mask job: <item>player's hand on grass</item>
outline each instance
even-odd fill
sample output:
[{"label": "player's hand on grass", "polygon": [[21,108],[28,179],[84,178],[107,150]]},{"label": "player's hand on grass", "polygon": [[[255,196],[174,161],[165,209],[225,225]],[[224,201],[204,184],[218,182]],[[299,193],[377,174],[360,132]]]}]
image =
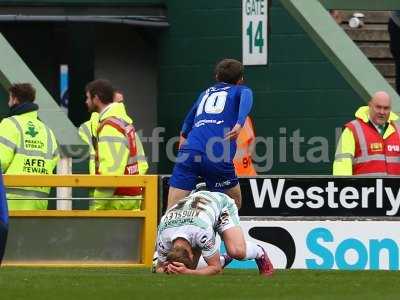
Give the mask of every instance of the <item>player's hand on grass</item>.
[{"label": "player's hand on grass", "polygon": [[167,273],[167,270],[168,262],[162,262],[162,264],[159,260],[155,269],[156,273]]},{"label": "player's hand on grass", "polygon": [[226,133],[224,138],[225,140],[232,139],[236,139],[238,136],[242,128],[242,126],[241,125],[237,123],[232,129],[232,130],[227,133]]},{"label": "player's hand on grass", "polygon": [[166,269],[166,273],[171,274],[189,274],[190,272],[190,271],[183,263],[177,262],[173,262],[169,263]]}]

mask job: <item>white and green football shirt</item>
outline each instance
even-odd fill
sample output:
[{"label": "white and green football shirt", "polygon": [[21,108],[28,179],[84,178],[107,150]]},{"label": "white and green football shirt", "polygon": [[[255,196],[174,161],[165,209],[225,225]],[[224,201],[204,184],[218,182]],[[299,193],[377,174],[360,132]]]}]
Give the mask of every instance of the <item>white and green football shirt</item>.
[{"label": "white and green football shirt", "polygon": [[201,251],[203,257],[206,258],[213,256],[218,250],[215,241],[215,235],[217,231],[220,234],[227,229],[235,226],[239,226],[239,218],[237,208],[233,199],[223,193],[204,191],[200,191],[190,195],[183,199],[166,211],[160,222],[158,231],[157,246],[158,258],[160,262],[165,262],[167,255],[172,249],[173,241],[178,238],[184,238],[189,242],[193,249],[197,249]]}]

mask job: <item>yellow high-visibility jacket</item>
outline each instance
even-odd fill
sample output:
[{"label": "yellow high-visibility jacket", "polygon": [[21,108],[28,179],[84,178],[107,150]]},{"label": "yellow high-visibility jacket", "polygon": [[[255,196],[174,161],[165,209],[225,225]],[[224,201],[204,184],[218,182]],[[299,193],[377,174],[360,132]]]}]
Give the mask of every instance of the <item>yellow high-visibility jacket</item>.
[{"label": "yellow high-visibility jacket", "polygon": [[[32,111],[3,119],[0,125],[0,153],[1,167],[4,174],[20,174],[31,175],[52,174],[57,165],[59,158],[59,154],[56,139],[52,130],[39,120],[37,111]],[[35,198],[48,197],[50,191],[49,187],[16,187],[7,189],[7,198]],[[47,209],[47,200],[8,200],[9,210],[43,210]]]},{"label": "yellow high-visibility jacket", "polygon": [[89,174],[94,175],[95,173],[95,151],[94,149],[92,137],[96,134],[98,125],[98,119],[99,115],[97,112],[93,112],[90,119],[82,124],[80,126],[78,130],[79,135],[84,142],[89,145]]},{"label": "yellow high-visibility jacket", "polygon": [[[99,173],[103,175],[123,175],[129,154],[129,150],[126,138],[123,134],[111,126],[105,124],[98,137]],[[115,117],[123,120],[128,123],[132,123],[131,118],[127,115],[123,103],[112,103],[101,114],[93,113],[90,120],[81,125],[79,132],[82,139],[89,144],[90,152],[90,157],[89,168],[90,174],[95,174],[95,150],[92,144],[92,136],[97,134],[97,129],[100,122],[110,117]],[[140,201],[116,200],[108,201],[94,200],[90,208],[95,210],[106,209],[136,209],[140,207]],[[136,144],[139,157],[138,162],[139,174],[143,175],[147,172],[148,166],[147,162],[144,157],[144,150],[139,138],[136,134]],[[113,196],[114,189],[95,189],[93,196],[96,198],[108,198]],[[125,197],[131,199],[133,197]]]},{"label": "yellow high-visibility jacket", "polygon": [[[94,175],[95,173],[95,150],[93,144],[92,138],[93,134],[96,134],[99,123],[99,115],[97,112],[93,112],[90,119],[82,124],[79,128],[79,134],[81,138],[84,142],[88,144],[89,148],[89,174]],[[147,172],[149,166],[145,158],[145,154],[143,146],[139,136],[135,132],[135,140],[137,149],[138,157],[138,163],[139,175],[145,175]],[[127,123],[132,123],[132,119],[128,116],[126,117],[131,121]],[[115,103],[118,105],[123,105],[123,103]]]},{"label": "yellow high-visibility jacket", "polygon": [[[355,154],[355,139],[353,134],[349,128],[345,128],[342,133],[338,143],[335,155],[335,159],[333,165],[333,175],[338,176],[349,176],[353,175],[353,158]],[[367,124],[369,121],[369,106],[362,106],[357,110],[355,114],[356,118],[360,119]],[[391,135],[396,130],[392,124],[389,123],[392,121],[396,121],[399,117],[395,113],[391,112],[388,120],[389,124],[382,138],[385,139]]]}]

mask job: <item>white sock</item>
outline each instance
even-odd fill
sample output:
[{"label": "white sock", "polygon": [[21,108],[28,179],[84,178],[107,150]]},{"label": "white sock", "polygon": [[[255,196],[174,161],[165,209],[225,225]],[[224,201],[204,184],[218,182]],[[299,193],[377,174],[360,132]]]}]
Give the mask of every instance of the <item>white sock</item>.
[{"label": "white sock", "polygon": [[260,257],[264,254],[262,248],[256,244],[252,242],[248,241],[246,241],[246,255],[244,259],[244,260],[248,260],[255,259]]},{"label": "white sock", "polygon": [[224,256],[221,255],[220,258],[220,262],[221,266],[224,266],[225,262],[225,260]]}]

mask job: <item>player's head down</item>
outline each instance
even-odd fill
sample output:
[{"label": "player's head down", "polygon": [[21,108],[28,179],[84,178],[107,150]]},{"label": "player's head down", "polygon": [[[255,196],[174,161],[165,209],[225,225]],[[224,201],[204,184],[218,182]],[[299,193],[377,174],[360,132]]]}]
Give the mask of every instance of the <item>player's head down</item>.
[{"label": "player's head down", "polygon": [[[171,263],[174,262],[179,262],[184,264],[187,268],[191,269],[195,269],[196,267],[194,260],[193,252],[189,250],[191,247],[189,243],[186,240],[182,239],[178,239],[181,240],[179,244],[175,244],[171,251],[167,254],[167,262]],[[187,245],[182,245],[181,242],[183,242],[186,241]]]},{"label": "player's head down", "polygon": [[239,82],[243,79],[244,69],[242,63],[234,59],[224,59],[218,63],[217,64],[215,68],[215,72],[216,80],[220,82],[223,82],[231,84],[236,84]]}]

